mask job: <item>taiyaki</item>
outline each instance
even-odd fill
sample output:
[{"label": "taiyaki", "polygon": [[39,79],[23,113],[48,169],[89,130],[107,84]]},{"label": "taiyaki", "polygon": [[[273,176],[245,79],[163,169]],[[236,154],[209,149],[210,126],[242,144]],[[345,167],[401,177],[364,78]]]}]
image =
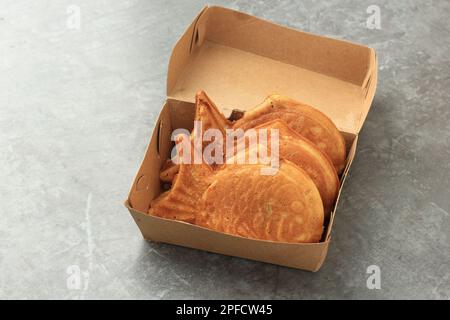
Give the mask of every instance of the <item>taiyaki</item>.
[{"label": "taiyaki", "polygon": [[[213,170],[210,166],[204,163],[196,164],[192,163],[181,163],[176,165],[179,170],[174,176],[172,186],[170,190],[164,192],[157,198],[151,202],[149,213],[160,217],[194,223],[196,219],[196,213],[198,210],[198,204],[203,193],[209,185]],[[191,156],[193,158],[193,151]]]},{"label": "taiyaki", "polygon": [[288,161],[282,161],[278,172],[274,175],[261,175],[260,171],[263,165],[226,165],[216,173],[211,183],[202,196],[201,209],[195,223],[201,226],[225,233],[256,239],[286,242],[307,243],[320,241],[323,229],[324,215],[321,197],[314,183],[306,172],[294,164]]},{"label": "taiyaki", "polygon": [[296,165],[288,161],[282,161],[276,175],[261,175],[262,164],[225,165],[215,171],[206,163],[194,164],[180,163],[179,172],[174,179],[172,189],[163,193],[151,203],[150,214],[168,219],[173,219],[195,224],[221,232],[232,234],[255,239],[290,242],[320,242],[323,227],[324,215],[323,206],[320,194],[315,184],[306,172]]},{"label": "taiyaki", "polygon": [[[333,166],[330,159],[312,143],[287,126],[283,120],[278,119],[259,125],[254,129],[268,129],[268,136],[270,136],[271,129],[278,129],[279,135],[279,155],[280,159],[285,159],[290,161],[302,168],[312,179],[317,187],[322,199],[326,216],[330,212],[335,202],[339,188],[339,179]],[[237,163],[238,160],[230,159],[228,163]],[[247,151],[245,161],[250,162]],[[237,156],[243,157],[244,153]]]},{"label": "taiyaki", "polygon": [[[225,131],[227,128],[231,128],[232,124],[221,112],[211,99],[207,95],[204,91],[199,91],[196,95],[196,108],[195,121],[200,121],[202,126],[202,131],[203,133],[209,129],[216,129],[221,131],[222,135],[225,135]],[[206,144],[209,142],[205,142]]]},{"label": "taiyaki", "polygon": [[240,128],[244,130],[255,127],[269,121],[276,119],[281,119],[285,121],[289,127],[313,143],[323,152],[329,156],[338,174],[342,173],[345,165],[346,157],[346,151],[345,142],[342,135],[330,119],[321,112],[314,108],[291,99],[280,95],[271,95],[265,99],[265,101],[253,109],[245,112],[242,117],[233,124],[234,129]]},{"label": "taiyaki", "polygon": [[[207,95],[204,91],[199,91],[196,95],[196,103],[195,101],[196,108],[194,121],[199,121],[200,125],[201,135],[209,129],[218,129],[223,137],[225,137],[225,131],[227,128],[231,128],[232,124],[219,110],[212,100]],[[160,172],[160,179],[165,182],[172,182],[174,176],[178,173],[179,165],[175,165],[169,158],[164,164]],[[202,136],[197,138],[202,140],[202,144],[203,150],[211,141],[203,141]],[[191,135],[191,139],[194,140],[199,133],[192,129]],[[222,149],[224,152],[224,147],[222,144]]]}]

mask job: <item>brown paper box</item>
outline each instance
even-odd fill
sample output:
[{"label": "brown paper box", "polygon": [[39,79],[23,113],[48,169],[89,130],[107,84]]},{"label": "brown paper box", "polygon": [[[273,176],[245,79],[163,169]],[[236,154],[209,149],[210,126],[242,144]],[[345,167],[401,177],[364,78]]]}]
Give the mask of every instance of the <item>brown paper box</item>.
[{"label": "brown paper box", "polygon": [[145,156],[125,203],[146,240],[162,242],[313,271],[318,271],[326,256],[330,239],[332,225],[336,214],[335,209],[326,223],[322,242],[311,244],[284,243],[249,239],[217,232],[183,222],[164,219],[146,214],[151,201],[161,193],[159,174],[160,167],[170,155],[172,130],[179,128],[192,129],[195,110],[194,101],[195,93],[201,89],[206,91],[227,116],[235,108],[244,110],[254,107],[271,93],[279,93],[313,106],[328,115],[344,135],[347,145],[348,156],[346,168],[341,178],[341,189],[355,154],[358,135],[366,117],[375,93],[377,78],[377,60],[374,50],[361,45],[302,32],[277,25],[243,13],[219,7],[204,7],[174,47],[169,64],[167,82],[167,100],[162,109]]}]

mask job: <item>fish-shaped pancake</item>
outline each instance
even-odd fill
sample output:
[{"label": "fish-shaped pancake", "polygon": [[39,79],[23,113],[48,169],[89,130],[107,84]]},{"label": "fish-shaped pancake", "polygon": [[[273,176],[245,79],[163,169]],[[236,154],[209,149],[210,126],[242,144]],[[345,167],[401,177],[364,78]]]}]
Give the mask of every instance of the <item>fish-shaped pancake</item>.
[{"label": "fish-shaped pancake", "polygon": [[257,126],[275,119],[281,119],[285,121],[289,127],[313,143],[323,152],[329,156],[338,174],[342,173],[345,165],[346,155],[346,151],[344,138],[331,120],[321,112],[314,108],[291,99],[280,95],[271,95],[265,99],[265,101],[253,109],[245,112],[243,116],[233,124],[233,128],[246,130]]},{"label": "fish-shaped pancake", "polygon": [[[207,95],[204,91],[199,91],[196,95],[196,109],[194,121],[200,121],[202,134],[210,129],[218,129],[223,137],[225,137],[225,130],[231,127],[231,122],[225,118],[225,117],[214,103]],[[169,158],[164,164],[160,172],[160,179],[164,182],[171,182],[179,170],[179,165],[174,164]],[[202,141],[203,149],[207,147],[211,141]],[[194,129],[191,133],[191,139],[194,140],[196,133]],[[222,151],[225,146],[222,145]],[[202,140],[202,137],[198,138]]]},{"label": "fish-shaped pancake", "polygon": [[[321,151],[312,143],[293,130],[282,120],[278,119],[259,125],[254,129],[267,129],[268,137],[270,137],[271,129],[278,129],[279,135],[279,158],[291,161],[304,170],[313,180],[321,196],[323,202],[325,214],[328,215],[334,205],[339,189],[339,180],[332,163],[328,156]],[[248,163],[250,158],[247,150],[245,159]],[[230,158],[229,163],[236,163],[238,161]],[[244,153],[237,156],[243,158]],[[266,146],[271,147],[270,142]]]},{"label": "fish-shaped pancake", "polygon": [[149,214],[164,218],[177,220],[195,224],[217,231],[255,239],[289,242],[320,242],[323,227],[324,211],[320,194],[315,184],[306,172],[298,166],[288,161],[282,160],[275,175],[261,175],[261,169],[265,166],[260,164],[230,165],[226,164],[214,171],[210,166],[204,163],[198,164],[180,163],[179,172],[174,178],[172,188],[151,202]]},{"label": "fish-shaped pancake", "polygon": [[314,183],[306,172],[294,164],[288,161],[281,161],[279,171],[274,175],[261,175],[260,171],[263,165],[226,165],[214,175],[213,181],[208,187],[202,196],[202,209],[196,219],[196,224],[217,231],[249,238],[284,242],[303,243],[316,242],[320,241],[323,229],[324,214],[321,197]]},{"label": "fish-shaped pancake", "polygon": [[198,212],[198,204],[203,193],[209,184],[213,171],[211,167],[204,163],[198,164],[194,164],[192,160],[191,163],[181,163],[177,165],[179,171],[174,177],[172,187],[170,190],[164,192],[157,198],[151,202],[149,213],[164,218],[178,220],[191,223],[194,223],[196,219],[196,212]]},{"label": "fish-shaped pancake", "polygon": [[179,170],[179,166],[178,164],[174,164],[171,159],[167,159],[163,165],[160,171],[160,180],[164,182],[167,182],[172,183],[175,176],[178,174]]},{"label": "fish-shaped pancake", "polygon": [[[214,103],[207,95],[204,91],[199,91],[196,95],[196,108],[195,121],[201,121],[202,129],[203,133],[210,129],[218,129],[224,137],[226,128],[231,128],[232,124],[231,121],[227,120],[225,117]],[[209,144],[206,140],[205,144]]]}]

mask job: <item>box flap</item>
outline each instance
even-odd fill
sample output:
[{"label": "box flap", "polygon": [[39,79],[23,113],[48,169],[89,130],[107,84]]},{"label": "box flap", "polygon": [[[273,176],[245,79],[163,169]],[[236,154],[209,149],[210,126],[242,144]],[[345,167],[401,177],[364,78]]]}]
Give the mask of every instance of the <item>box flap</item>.
[{"label": "box flap", "polygon": [[271,93],[278,93],[288,96],[320,109],[332,119],[340,130],[352,133],[358,133],[369,110],[375,91],[377,76],[377,62],[374,50],[364,46],[302,32],[268,22],[243,13],[219,7],[205,7],[177,43],[170,58],[167,83],[167,95],[171,98],[184,101],[193,102],[196,91],[204,89],[223,111],[227,114],[234,108],[245,110],[251,109]]}]

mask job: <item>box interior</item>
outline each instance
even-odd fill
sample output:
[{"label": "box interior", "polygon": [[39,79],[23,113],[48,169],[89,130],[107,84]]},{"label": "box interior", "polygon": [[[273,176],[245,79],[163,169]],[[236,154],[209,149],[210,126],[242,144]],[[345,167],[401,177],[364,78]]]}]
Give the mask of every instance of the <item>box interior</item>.
[{"label": "box interior", "polygon": [[227,116],[234,109],[247,110],[262,102],[265,97],[273,93],[285,95],[315,107],[329,116],[341,131],[358,134],[369,109],[376,75],[375,69],[376,59],[373,49],[351,43],[309,34],[277,25],[239,12],[217,7],[212,7],[203,12],[188,30],[175,47],[169,64],[167,88],[168,97],[176,100],[194,102],[195,93],[199,90],[205,90]]}]

